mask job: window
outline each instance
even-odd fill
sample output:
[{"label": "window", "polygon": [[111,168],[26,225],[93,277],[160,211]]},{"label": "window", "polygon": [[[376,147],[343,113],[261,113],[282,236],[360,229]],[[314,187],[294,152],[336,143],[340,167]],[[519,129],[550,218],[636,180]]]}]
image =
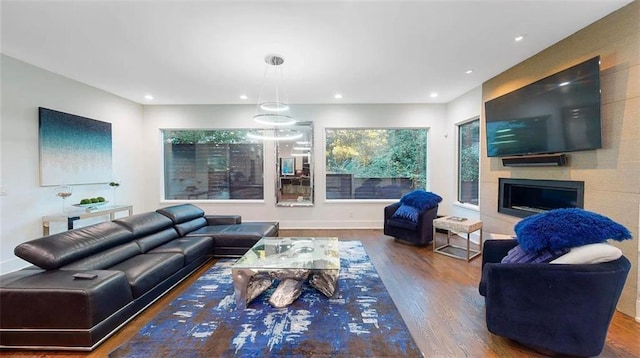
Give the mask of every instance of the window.
[{"label": "window", "polygon": [[164,172],[165,198],[170,200],[179,199],[264,199],[263,181],[263,143],[255,143],[245,138],[247,130],[162,130],[164,147]]},{"label": "window", "polygon": [[398,199],[406,193],[418,188],[426,189],[426,183],[427,129],[325,129],[326,143],[326,199]]},{"label": "window", "polygon": [[479,160],[479,118],[474,120],[458,125],[458,201],[462,203],[466,203],[478,205]]}]

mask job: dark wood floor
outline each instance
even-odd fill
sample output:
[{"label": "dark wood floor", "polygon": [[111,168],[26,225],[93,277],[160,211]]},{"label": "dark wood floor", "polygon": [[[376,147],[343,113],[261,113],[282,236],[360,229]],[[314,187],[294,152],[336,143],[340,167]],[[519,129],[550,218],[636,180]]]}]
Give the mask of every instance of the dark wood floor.
[{"label": "dark wood floor", "polygon": [[[425,357],[544,357],[504,338],[495,336],[487,331],[484,318],[484,298],[478,294],[477,287],[480,276],[481,259],[477,258],[470,263],[434,253],[430,247],[418,248],[395,243],[392,238],[384,236],[380,230],[281,230],[281,236],[335,236],[347,240],[361,240],[414,338]],[[174,299],[214,262],[210,262],[179,286],[140,315],[91,353],[19,351],[2,351],[0,356],[25,357],[106,357],[108,353],[132,337],[145,324]],[[601,357],[640,357],[640,324],[626,315],[615,313]]]}]

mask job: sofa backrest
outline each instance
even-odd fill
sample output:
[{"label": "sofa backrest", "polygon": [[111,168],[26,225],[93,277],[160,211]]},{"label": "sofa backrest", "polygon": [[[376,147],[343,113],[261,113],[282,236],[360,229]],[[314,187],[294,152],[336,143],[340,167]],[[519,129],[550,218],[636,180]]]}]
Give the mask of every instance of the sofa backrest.
[{"label": "sofa backrest", "polygon": [[175,227],[176,230],[180,236],[184,236],[191,232],[199,229],[207,225],[207,221],[204,217],[200,217],[180,224],[176,224]]},{"label": "sofa backrest", "polygon": [[14,250],[15,255],[39,267],[50,270],[59,268],[81,259],[106,250],[130,241],[133,239],[133,234],[121,225],[113,222],[105,222],[60,233],[25,242],[17,246]]},{"label": "sofa backrest", "polygon": [[67,265],[61,267],[62,270],[105,270],[132,257],[142,253],[139,245],[135,242],[130,242],[99,252],[95,254],[75,261]]},{"label": "sofa backrest", "polygon": [[178,237],[178,232],[172,227],[160,231],[140,238],[135,240],[140,247],[143,253],[145,253],[157,247]]},{"label": "sofa backrest", "polygon": [[190,204],[183,204],[159,209],[155,211],[172,220],[175,228],[180,236],[184,236],[190,232],[198,229],[207,225],[207,221],[204,217],[204,212],[202,209]]},{"label": "sofa backrest", "polygon": [[116,219],[114,222],[119,224],[131,231],[136,239],[145,236],[155,233],[170,227],[173,225],[173,221],[166,216],[156,212],[146,212]]},{"label": "sofa backrest", "polygon": [[122,225],[133,233],[136,242],[140,247],[142,253],[146,253],[154,248],[172,240],[179,236],[173,225],[173,221],[168,217],[157,212],[147,212],[121,218],[113,221]]},{"label": "sofa backrest", "polygon": [[174,224],[178,224],[186,222],[204,216],[204,212],[202,209],[191,204],[181,204],[158,209],[155,211],[171,219]]}]

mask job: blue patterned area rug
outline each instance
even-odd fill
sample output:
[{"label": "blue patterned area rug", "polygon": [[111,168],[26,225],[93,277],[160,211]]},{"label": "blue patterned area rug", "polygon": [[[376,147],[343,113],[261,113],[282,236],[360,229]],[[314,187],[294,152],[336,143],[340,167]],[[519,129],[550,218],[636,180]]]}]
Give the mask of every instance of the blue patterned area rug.
[{"label": "blue patterned area rug", "polygon": [[111,353],[110,357],[302,357],[310,356],[323,357],[422,357],[419,350],[360,241],[340,241],[341,267],[337,291],[331,299],[305,284],[301,297],[288,307],[279,309],[271,307],[268,302],[273,287],[252,302],[245,311],[237,309],[235,304],[231,274],[231,268],[235,260],[220,260],[162,312],[139,331],[137,335]]}]

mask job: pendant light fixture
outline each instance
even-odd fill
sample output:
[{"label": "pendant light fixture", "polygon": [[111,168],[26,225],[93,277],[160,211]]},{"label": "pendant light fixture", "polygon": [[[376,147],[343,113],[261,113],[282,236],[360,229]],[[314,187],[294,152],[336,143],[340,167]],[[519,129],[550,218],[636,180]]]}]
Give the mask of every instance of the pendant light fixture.
[{"label": "pendant light fixture", "polygon": [[304,134],[296,129],[285,128],[296,123],[296,121],[291,114],[286,93],[283,84],[283,76],[282,65],[284,61],[283,56],[270,54],[264,57],[265,67],[264,78],[254,116],[254,121],[263,125],[274,127],[274,128],[259,129],[248,132],[247,137],[254,140],[268,140],[283,141],[300,139]]},{"label": "pendant light fixture", "polygon": [[264,60],[266,64],[265,70],[264,79],[256,109],[256,113],[253,118],[257,122],[265,125],[278,126],[286,126],[295,124],[296,120],[291,115],[286,93],[283,84],[283,75],[282,66],[284,62],[284,58],[279,55],[267,55]]}]

